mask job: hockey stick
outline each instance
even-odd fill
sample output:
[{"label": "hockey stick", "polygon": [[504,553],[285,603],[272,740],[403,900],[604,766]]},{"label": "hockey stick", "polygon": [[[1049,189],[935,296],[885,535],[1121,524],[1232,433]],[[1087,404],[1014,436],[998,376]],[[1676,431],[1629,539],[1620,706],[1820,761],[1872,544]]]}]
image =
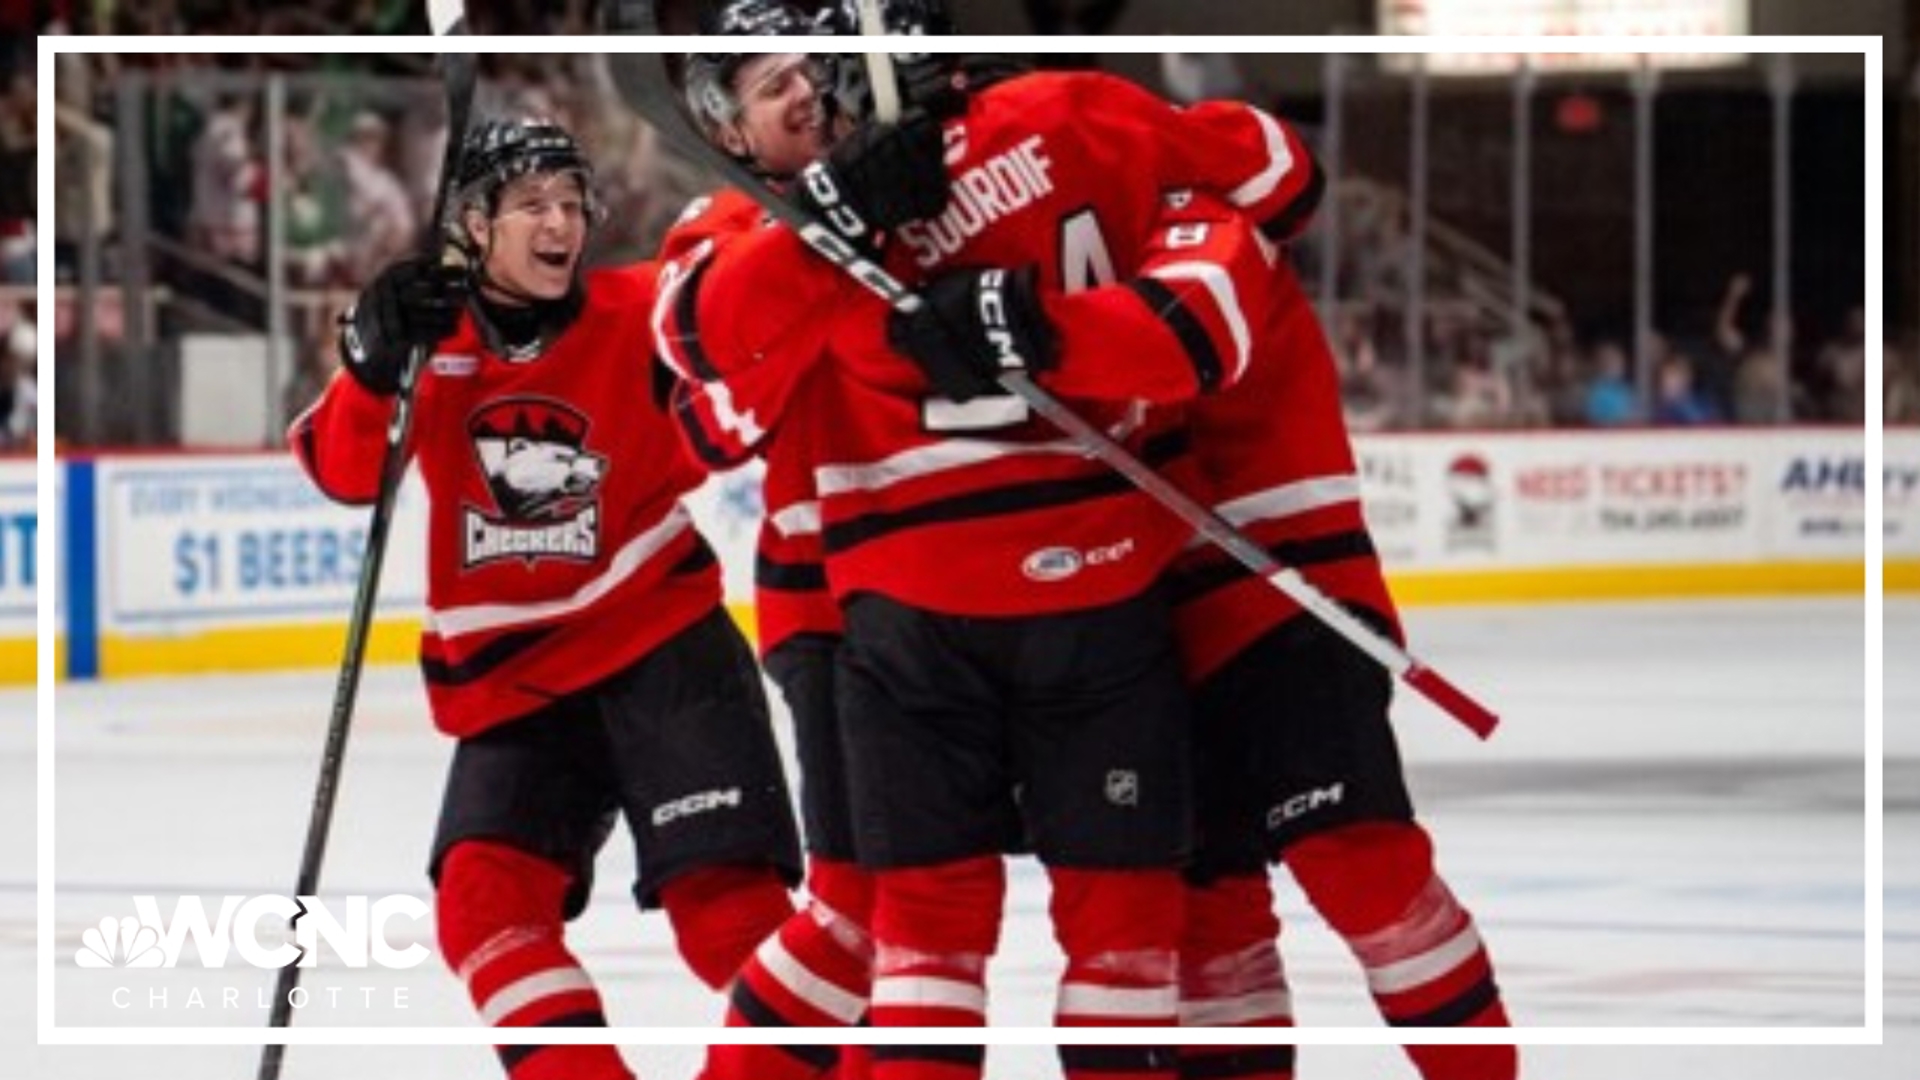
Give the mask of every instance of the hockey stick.
[{"label": "hockey stick", "polygon": [[[330,830],[349,729],[355,707],[397,492],[406,468],[404,449],[413,420],[414,390],[427,349],[412,348],[403,369],[388,428],[380,479],[368,526],[365,551],[357,582],[295,894],[296,898],[315,895]],[[447,141],[424,253],[437,257],[445,252],[445,222],[451,189],[457,177],[476,81],[476,57],[465,53],[444,53],[438,58],[447,105]],[[271,1028],[285,1028],[291,1019],[291,996],[300,978],[300,957],[279,970],[268,1023]],[[436,34],[465,33],[463,0],[428,0],[429,14]],[[263,1049],[257,1080],[278,1080],[285,1044],[268,1042]],[[289,930],[295,930],[304,907],[290,921]]]},{"label": "hockey stick", "polygon": [[[1000,384],[1081,444],[1088,453],[1102,461],[1212,542],[1484,740],[1499,723],[1493,712],[1347,610],[1210,509],[1195,501],[1021,372],[1003,373]],[[613,83],[627,104],[653,125],[670,148],[713,169],[797,233],[816,253],[843,270],[903,314],[920,310],[923,300],[825,225],[773,190],[745,165],[718,151],[686,123],[662,64],[643,54],[608,56]]]},{"label": "hockey stick", "polygon": [[[892,56],[884,51],[874,51],[863,54],[875,108],[875,116],[880,122],[889,124],[897,122],[901,112],[901,102]],[[858,0],[857,8],[860,33],[866,37],[883,37],[887,32],[878,0]]]}]

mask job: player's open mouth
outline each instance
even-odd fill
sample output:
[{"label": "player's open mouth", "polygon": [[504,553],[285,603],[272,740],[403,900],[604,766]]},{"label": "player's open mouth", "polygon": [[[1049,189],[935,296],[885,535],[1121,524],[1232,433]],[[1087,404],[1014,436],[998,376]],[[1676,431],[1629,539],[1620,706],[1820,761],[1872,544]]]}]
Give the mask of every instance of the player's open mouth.
[{"label": "player's open mouth", "polygon": [[572,252],[535,252],[534,257],[542,263],[555,268],[566,268],[572,261]]}]

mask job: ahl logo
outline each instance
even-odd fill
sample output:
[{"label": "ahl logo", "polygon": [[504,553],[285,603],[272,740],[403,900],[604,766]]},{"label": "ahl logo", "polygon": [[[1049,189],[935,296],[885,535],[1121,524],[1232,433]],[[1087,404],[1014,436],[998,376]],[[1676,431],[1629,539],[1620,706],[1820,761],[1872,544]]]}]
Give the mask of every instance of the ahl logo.
[{"label": "ahl logo", "polygon": [[122,967],[131,968],[153,968],[165,966],[166,957],[160,950],[160,937],[157,931],[130,916],[117,920],[109,916],[103,918],[97,927],[88,928],[82,935],[82,946],[75,958],[78,966],[91,969]]},{"label": "ahl logo", "polygon": [[1090,549],[1083,553],[1065,546],[1045,548],[1032,553],[1022,562],[1022,573],[1031,580],[1045,583],[1061,581],[1073,576],[1083,569],[1116,564],[1131,556],[1135,549],[1135,541],[1130,537],[1115,543]]},{"label": "ahl logo", "polygon": [[1063,580],[1077,574],[1082,567],[1083,562],[1079,553],[1070,548],[1056,547],[1039,550],[1029,555],[1022,564],[1022,573],[1031,580],[1042,582],[1051,582]]},{"label": "ahl logo", "polygon": [[1139,803],[1139,776],[1134,770],[1115,769],[1108,772],[1105,779],[1105,796],[1108,802],[1117,806],[1137,807]]}]

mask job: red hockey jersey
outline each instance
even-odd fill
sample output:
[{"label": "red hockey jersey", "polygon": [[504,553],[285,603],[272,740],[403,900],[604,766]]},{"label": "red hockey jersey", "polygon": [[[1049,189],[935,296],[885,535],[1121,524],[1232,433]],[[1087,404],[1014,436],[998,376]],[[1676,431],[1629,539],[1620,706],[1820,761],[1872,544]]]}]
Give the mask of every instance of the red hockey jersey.
[{"label": "red hockey jersey", "polygon": [[[678,500],[704,478],[661,407],[648,394],[655,375],[646,316],[654,296],[656,265],[650,263],[588,274],[585,304],[576,322],[539,357],[522,362],[505,358],[485,348],[469,315],[421,371],[409,454],[421,472],[429,497],[428,608],[421,643],[421,665],[437,726],[461,737],[532,711],[622,669],[715,608],[722,596],[717,563]],[[369,503],[376,494],[390,404],[340,372],[317,403],[293,423],[289,439],[303,467],[327,496],[345,503]]]},{"label": "red hockey jersey", "polygon": [[[758,650],[763,658],[799,635],[838,636],[844,627],[838,606],[828,589],[820,531],[819,502],[814,492],[810,464],[802,447],[804,425],[794,423],[758,447],[766,466],[762,484],[764,513],[757,541],[754,574]],[[737,190],[728,189],[690,203],[663,244],[662,259],[670,262],[708,244],[694,261],[701,261],[717,246],[769,225],[767,214],[761,206]],[[689,434],[700,431],[699,408],[707,402],[697,383],[682,380],[669,392],[676,411],[685,414]],[[795,400],[790,408],[803,416],[816,407]],[[732,463],[715,459],[716,468]]]},{"label": "red hockey jersey", "polygon": [[[696,453],[718,467],[756,450],[776,424],[805,423],[831,586],[839,597],[868,589],[929,610],[984,617],[1079,609],[1133,596],[1156,578],[1185,536],[1185,527],[1008,396],[957,405],[931,395],[917,368],[886,346],[884,304],[816,257],[785,229],[763,228],[724,242],[711,233],[683,247],[664,273],[655,321],[663,354],[689,382],[676,406]],[[1291,133],[1249,107],[1224,105],[1182,112],[1117,79],[1083,76],[1028,76],[984,91],[946,130],[955,197],[940,218],[904,228],[889,247],[888,267],[909,281],[964,266],[1034,265],[1051,291],[1046,308],[1077,362],[1048,377],[1049,386],[1156,466],[1174,465],[1185,441],[1174,416],[1144,407],[1231,381],[1245,365],[1250,336],[1232,276],[1198,268],[1232,264],[1232,257],[1168,259],[1166,276],[1142,275],[1148,262],[1189,241],[1159,235],[1163,191],[1198,176],[1281,236],[1301,220],[1316,189],[1310,160]],[[791,402],[809,380],[825,380],[824,408],[796,422]],[[1162,354],[1183,356],[1185,369],[1151,367]],[[1145,285],[1091,286],[1138,277]]]},{"label": "red hockey jersey", "polygon": [[[1256,334],[1255,356],[1244,381],[1194,404],[1188,415],[1195,452],[1218,513],[1331,597],[1385,617],[1397,641],[1400,637],[1399,621],[1362,513],[1361,488],[1343,415],[1335,360],[1315,313],[1290,267],[1282,265],[1271,283],[1271,303]],[[1172,574],[1179,637],[1189,677],[1203,679],[1276,625],[1300,614],[1298,605],[1208,543],[1196,542]]]}]

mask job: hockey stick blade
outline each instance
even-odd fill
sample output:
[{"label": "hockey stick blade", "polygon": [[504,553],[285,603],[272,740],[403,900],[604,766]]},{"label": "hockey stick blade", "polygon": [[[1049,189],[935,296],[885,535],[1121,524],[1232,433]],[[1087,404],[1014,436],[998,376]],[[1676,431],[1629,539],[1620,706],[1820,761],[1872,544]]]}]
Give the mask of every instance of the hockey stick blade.
[{"label": "hockey stick blade", "polygon": [[[1355,616],[1207,507],[1200,504],[1019,371],[1002,375],[1001,383],[1084,448],[1242,564],[1483,739],[1489,737],[1499,721],[1491,711]],[[920,297],[822,223],[774,190],[742,163],[717,150],[689,125],[659,59],[638,53],[608,56],[613,83],[627,104],[654,126],[673,150],[714,170],[800,236],[813,250],[904,314],[914,312],[923,304]]]},{"label": "hockey stick blade", "polygon": [[439,36],[462,34],[466,33],[464,0],[426,0],[429,25],[433,34]]}]

